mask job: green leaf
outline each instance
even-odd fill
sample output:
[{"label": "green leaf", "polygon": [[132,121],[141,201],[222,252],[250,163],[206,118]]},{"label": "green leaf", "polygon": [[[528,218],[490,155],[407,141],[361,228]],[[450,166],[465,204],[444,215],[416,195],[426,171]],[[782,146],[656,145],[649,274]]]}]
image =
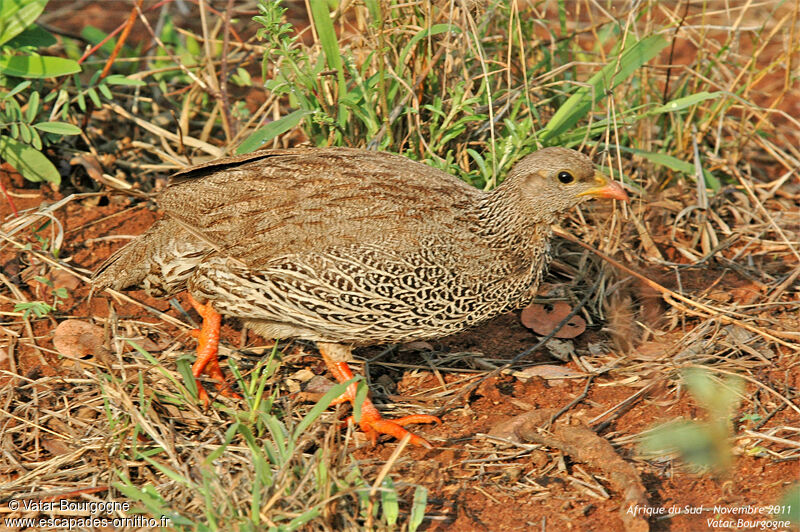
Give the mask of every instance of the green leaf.
[{"label": "green leaf", "polygon": [[315,518],[322,513],[318,507],[314,507],[299,516],[291,520],[286,526],[285,530],[292,531],[300,529],[301,527]]},{"label": "green leaf", "polygon": [[422,486],[417,486],[414,495],[409,520],[409,532],[415,532],[424,519],[427,506],[427,489]]},{"label": "green leaf", "polygon": [[108,87],[107,83],[101,83],[97,88],[105,98],[109,100],[113,100],[114,99],[112,94],[109,88]]},{"label": "green leaf", "polygon": [[51,183],[60,184],[61,178],[55,166],[40,152],[29,145],[0,134],[0,158],[5,160],[27,179],[34,182],[46,181]]},{"label": "green leaf", "polygon": [[12,120],[18,121],[22,120],[22,112],[20,107],[18,103],[15,99],[11,99],[6,102],[6,110]]},{"label": "green leaf", "polygon": [[472,158],[477,165],[481,176],[487,180],[491,177],[491,171],[488,167],[486,162],[483,156],[479,152],[469,147],[466,151],[468,155]]},{"label": "green leaf", "polygon": [[196,488],[195,484],[188,478],[184,477],[177,472],[160,463],[153,460],[147,456],[142,455],[142,458],[175,482],[190,488]]},{"label": "green leaf", "polygon": [[74,60],[57,57],[47,56],[43,56],[36,54],[31,54],[27,55],[8,55],[0,56],[0,73],[10,76],[26,78],[45,78],[56,77],[76,73],[81,71],[80,65]]},{"label": "green leaf", "polygon": [[52,107],[60,108],[60,112],[62,120],[67,120],[69,116],[69,107],[68,103],[70,98],[68,90],[62,88],[58,92],[56,100]]},{"label": "green leaf", "polygon": [[23,312],[23,316],[26,320],[32,312],[35,316],[40,318],[43,317],[54,310],[53,307],[46,303],[41,301],[36,301],[32,302],[26,302],[16,303],[14,307],[14,312]]},{"label": "green leaf", "polygon": [[637,69],[656,56],[669,43],[662,35],[652,35],[641,40],[630,43],[618,57],[612,60],[596,74],[589,79],[586,84],[578,88],[572,96],[558,109],[540,134],[540,140],[545,141],[554,139],[568,130],[589,113],[595,103],[606,97],[606,93],[624,81]]},{"label": "green leaf", "polygon": [[762,416],[757,413],[749,413],[742,415],[739,419],[740,422],[757,422],[761,420]]},{"label": "green leaf", "polygon": [[243,87],[247,87],[252,86],[253,82],[251,77],[249,73],[245,68],[239,67],[236,72],[232,77],[236,84]]},{"label": "green leaf", "polygon": [[117,74],[113,74],[106,77],[104,81],[107,85],[134,86],[143,86],[147,84],[143,81],[138,79],[133,79],[123,75]]},{"label": "green leaf", "polygon": [[238,430],[239,426],[239,422],[235,422],[226,430],[224,442],[207,456],[203,461],[203,465],[209,465],[223,454],[232,441]]},{"label": "green leaf", "polygon": [[777,512],[773,514],[776,520],[788,521],[792,522],[796,526],[800,525],[800,483],[796,483],[789,487],[781,501],[779,506],[776,508]]},{"label": "green leaf", "polygon": [[5,94],[2,98],[4,100],[8,99],[26,89],[30,86],[32,82],[27,80],[21,82],[14,87],[9,93]]},{"label": "green leaf", "polygon": [[[81,36],[93,45],[97,45],[109,36],[107,33],[93,26],[87,26],[81,30]],[[116,44],[115,40],[113,38],[106,41],[99,49],[106,53],[111,54]],[[127,56],[130,51],[129,47],[123,45],[123,56]]]},{"label": "green leaf", "polygon": [[29,125],[24,123],[19,123],[20,131],[20,136],[23,143],[30,144],[32,137],[31,129]]},{"label": "green leaf", "polygon": [[37,151],[41,151],[43,147],[42,141],[40,136],[36,130],[30,127],[31,139],[30,143]]},{"label": "green leaf", "polygon": [[66,287],[60,287],[60,288],[56,288],[52,290],[52,294],[57,297],[63,299],[69,297],[69,293]]},{"label": "green leaf", "polygon": [[[311,19],[319,37],[319,41],[329,69],[336,71],[336,79],[338,86],[336,94],[339,99],[347,93],[347,87],[344,80],[344,69],[342,65],[342,56],[339,50],[339,42],[328,9],[328,2],[321,0],[316,0],[309,3],[311,7]],[[348,114],[340,104],[332,114],[340,128],[344,128],[348,121]]]},{"label": "green leaf", "polygon": [[267,142],[297,126],[305,116],[311,114],[311,111],[301,110],[297,110],[289,114],[258,129],[245,139],[237,148],[236,153],[241,154],[249,153],[257,149]]},{"label": "green leaf", "polygon": [[183,383],[192,398],[196,400],[199,396],[198,384],[196,379],[193,375],[190,364],[188,359],[184,357],[179,357],[176,362],[177,369],[183,379]]},{"label": "green leaf", "polygon": [[82,131],[76,126],[68,123],[55,121],[50,121],[46,122],[41,122],[33,125],[33,127],[46,133],[50,133],[62,135],[79,135]]},{"label": "green leaf", "polygon": [[724,381],[720,382],[714,379],[710,371],[699,368],[687,368],[681,373],[688,389],[701,405],[710,412],[712,420],[728,419],[741,401],[741,395],[744,390],[744,382],[741,378],[734,376],[728,376]]},{"label": "green leaf", "polygon": [[57,43],[56,39],[52,34],[41,27],[34,24],[6,43],[7,46],[16,50],[20,50],[26,47],[35,48],[42,48],[51,46]]},{"label": "green leaf", "polygon": [[87,92],[94,105],[98,109],[102,107],[102,104],[100,100],[96,90],[92,87],[91,87],[87,89]]},{"label": "green leaf", "polygon": [[381,504],[384,518],[386,519],[387,524],[391,527],[396,524],[399,514],[399,510],[398,495],[391,478],[387,476],[382,483],[381,496]]},{"label": "green leaf", "polygon": [[353,407],[353,418],[356,423],[361,423],[362,407],[369,391],[368,387],[364,381],[359,381],[356,390],[356,395],[352,405]]},{"label": "green leaf", "polygon": [[377,26],[381,21],[381,9],[378,0],[365,0],[365,4],[368,10],[370,16],[372,25]]},{"label": "green leaf", "polygon": [[0,45],[2,45],[21,33],[32,24],[40,15],[43,11],[48,1],[49,0],[3,0],[0,4]]},{"label": "green leaf", "polygon": [[29,94],[28,104],[25,115],[28,123],[32,123],[35,119],[37,115],[39,110],[40,96],[38,92],[34,91]]}]

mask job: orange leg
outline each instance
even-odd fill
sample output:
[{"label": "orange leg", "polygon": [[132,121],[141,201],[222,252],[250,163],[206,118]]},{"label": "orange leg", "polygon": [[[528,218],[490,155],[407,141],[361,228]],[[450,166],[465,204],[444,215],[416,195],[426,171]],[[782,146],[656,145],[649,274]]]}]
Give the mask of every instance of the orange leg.
[{"label": "orange leg", "polygon": [[198,377],[205,371],[216,383],[218,391],[225,396],[237,399],[242,399],[239,395],[232,391],[230,385],[226,382],[217,357],[221,322],[221,315],[213,309],[210,300],[204,304],[199,303],[189,294],[189,301],[203,320],[201,329],[192,332],[198,338],[197,358],[192,367],[192,373],[196,380],[199,396],[206,406],[211,402]]},{"label": "orange leg", "polygon": [[[384,419],[380,414],[370,399],[366,397],[362,404],[360,426],[362,430],[371,440],[374,446],[379,434],[387,434],[401,440],[406,434],[410,434],[410,443],[428,448],[432,448],[431,444],[421,437],[411,433],[403,427],[408,424],[417,423],[442,423],[438,417],[430,415],[411,415],[391,420]],[[353,374],[346,362],[334,359],[331,355],[333,351],[340,351],[340,354],[349,354],[349,348],[340,345],[317,343],[318,346],[328,368],[338,382],[344,382],[353,378]],[[334,400],[332,404],[339,404],[346,401],[355,402],[356,397],[357,383],[349,386],[346,392]]]}]

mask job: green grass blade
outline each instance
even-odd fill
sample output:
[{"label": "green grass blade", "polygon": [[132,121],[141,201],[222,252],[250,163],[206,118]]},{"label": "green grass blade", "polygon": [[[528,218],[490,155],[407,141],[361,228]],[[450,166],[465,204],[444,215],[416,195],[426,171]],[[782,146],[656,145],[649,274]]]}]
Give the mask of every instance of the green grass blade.
[{"label": "green grass blade", "polygon": [[343,62],[339,48],[337,35],[335,29],[331,20],[327,2],[322,0],[316,0],[309,3],[313,20],[312,21],[319,37],[320,43],[324,53],[328,67],[332,70],[336,70],[339,84],[340,94],[344,94],[344,81]]},{"label": "green grass blade", "polygon": [[295,429],[292,438],[296,442],[299,437],[330,405],[334,399],[344,393],[349,385],[357,381],[362,378],[358,376],[345,382],[334,385],[320,400],[298,424]]},{"label": "green grass blade", "polygon": [[618,58],[610,62],[597,73],[588,80],[587,85],[582,86],[558,109],[540,134],[540,139],[544,142],[552,140],[563,134],[589,113],[595,103],[606,97],[607,92],[621,83],[630,76],[633,72],[656,56],[669,42],[661,35],[653,35],[628,45]]},{"label": "green grass blade", "polygon": [[236,154],[244,154],[249,153],[263,146],[265,143],[297,126],[303,118],[311,113],[311,111],[303,110],[297,110],[289,114],[258,129],[245,139],[236,149]]},{"label": "green grass blade", "polygon": [[232,441],[239,429],[239,422],[235,422],[226,430],[224,443],[211,452],[203,461],[204,465],[209,465],[223,454]]},{"label": "green grass blade", "polygon": [[295,518],[291,520],[288,524],[281,528],[281,530],[292,531],[300,529],[304,525],[311,521],[313,519],[320,515],[320,511],[318,507],[314,507]]},{"label": "green grass blade", "polygon": [[362,407],[364,401],[367,397],[368,391],[368,387],[363,380],[358,382],[356,393],[355,401],[353,403],[353,418],[356,423],[360,423],[361,419]]},{"label": "green grass blade", "polygon": [[652,115],[676,111],[684,109],[710,99],[714,99],[724,94],[722,91],[709,92],[705,91],[694,94],[673,100],[648,111],[646,115]]},{"label": "green grass blade", "polygon": [[409,532],[415,532],[422,522],[425,516],[425,511],[427,507],[427,489],[422,486],[417,486],[414,494],[409,521]]},{"label": "green grass blade", "polygon": [[396,524],[399,516],[399,501],[397,491],[392,480],[387,476],[382,483],[381,496],[381,506],[383,514],[387,524],[392,527]]},{"label": "green grass blade", "polygon": [[[619,147],[621,151],[636,154],[654,163],[684,174],[691,177],[695,175],[695,169],[694,164],[687,162],[667,154],[651,152],[631,148]],[[704,178],[708,187],[715,191],[720,188],[720,181],[708,171],[703,169]]]},{"label": "green grass blade", "polygon": [[435,24],[429,28],[421,30],[410,39],[401,52],[399,57],[398,64],[404,66],[406,58],[415,45],[421,40],[430,36],[434,36],[449,31],[451,31],[456,34],[461,33],[461,29],[453,24]]},{"label": "green grass blade", "polygon": [[183,477],[183,476],[162,464],[146,456],[142,455],[142,459],[146,461],[151,465],[160,471],[166,476],[175,482],[190,488],[196,489],[198,487],[187,478]]}]

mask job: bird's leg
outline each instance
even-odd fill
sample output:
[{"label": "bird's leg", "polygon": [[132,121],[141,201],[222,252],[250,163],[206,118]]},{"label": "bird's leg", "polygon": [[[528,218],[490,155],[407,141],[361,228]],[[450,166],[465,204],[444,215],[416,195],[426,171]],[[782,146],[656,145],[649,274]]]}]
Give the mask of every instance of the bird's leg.
[{"label": "bird's leg", "polygon": [[[410,443],[428,448],[432,448],[431,444],[424,439],[406,430],[403,426],[414,423],[442,423],[438,417],[430,415],[411,415],[395,419],[389,420],[383,418],[367,395],[361,406],[361,414],[360,427],[375,445],[378,434],[387,434],[401,440],[406,434],[410,434]],[[345,382],[353,378],[353,374],[346,361],[350,358],[351,348],[341,344],[317,342],[317,345],[329,370],[338,382]],[[348,401],[355,403],[356,398],[357,384],[353,382],[343,394],[334,400],[333,405]]]},{"label": "bird's leg", "polygon": [[210,402],[209,397],[198,378],[204,371],[215,381],[218,391],[225,396],[237,399],[242,399],[239,395],[232,391],[230,385],[226,382],[217,357],[220,333],[221,315],[214,310],[210,300],[203,304],[199,303],[189,294],[189,301],[201,317],[203,321],[200,329],[192,332],[198,338],[197,357],[192,367],[192,373],[196,380],[199,397],[207,407]]}]

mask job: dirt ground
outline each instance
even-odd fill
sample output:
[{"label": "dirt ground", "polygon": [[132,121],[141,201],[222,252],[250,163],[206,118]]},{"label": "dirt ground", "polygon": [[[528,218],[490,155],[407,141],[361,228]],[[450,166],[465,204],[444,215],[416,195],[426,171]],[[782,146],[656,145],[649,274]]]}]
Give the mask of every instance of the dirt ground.
[{"label": "dirt ground", "polygon": [[[477,382],[495,368],[537,343],[539,337],[521,324],[518,313],[507,314],[470,331],[421,346],[363,348],[355,354],[367,363],[375,401],[390,417],[399,403],[405,411],[439,414],[444,424],[414,428],[434,444],[434,449],[407,448],[391,470],[396,480],[430,490],[424,530],[635,530],[637,525],[624,521],[631,499],[601,461],[582,462],[558,447],[505,442],[491,435],[516,417],[535,410],[560,409],[579,399],[560,420],[566,425],[584,424],[594,429],[641,478],[650,510],[678,508],[676,513],[649,517],[651,531],[732,530],[708,523],[719,516],[714,505],[727,509],[778,504],[789,487],[800,479],[798,444],[798,342],[779,335],[780,343],[751,335],[737,348],[729,348],[735,334],[725,320],[702,319],[665,302],[660,295],[634,282],[604,317],[590,322],[587,332],[572,341],[574,353],[562,362],[543,347],[522,358],[511,371]],[[90,286],[7,242],[0,249],[0,371],[0,384],[15,383],[14,394],[0,399],[6,412],[30,400],[30,386],[52,387],[63,402],[69,401],[71,386],[87,386],[86,367],[60,355],[52,343],[56,326],[65,320],[112,319],[128,325],[130,335],[149,340],[148,349],[174,371],[172,356],[162,355],[176,341],[189,351],[194,348],[186,316],[169,303],[138,292],[128,293],[137,303],[96,293],[89,301]],[[152,201],[107,192],[75,165],[60,190],[29,184],[5,165],[0,170],[0,178],[21,213],[74,197],[53,213],[65,235],[59,258],[87,276],[119,247],[160,217]],[[732,461],[731,470],[718,474],[694,472],[680,461],[643,456],[637,446],[639,436],[656,424],[679,418],[704,420],[708,413],[677,382],[677,368],[701,363],[718,364],[726,371],[748,371],[743,401],[733,416]],[[735,260],[713,260],[678,277],[674,270],[627,260],[632,249],[615,256],[661,285],[712,303],[739,309],[768,331],[800,331],[796,279],[775,299],[768,302],[764,277],[754,277],[754,270],[781,280],[798,267],[792,254],[756,242],[747,269],[732,267],[742,247],[738,243],[723,254]],[[3,501],[14,495],[39,492],[47,486],[2,487],[42,464],[68,455],[80,442],[59,443],[46,435],[60,428],[49,419],[36,440],[4,443],[5,454],[0,460],[0,495]],[[546,282],[577,300],[584,294],[569,282],[587,255],[577,245],[560,238],[556,244],[556,260]],[[255,366],[257,347],[270,346],[272,340],[241,334],[238,323],[225,321],[222,341],[244,369]],[[284,362],[279,374],[290,381],[303,367],[328,378],[323,362],[311,344],[283,344]],[[19,319],[12,302],[48,300],[49,289],[37,276],[69,290],[55,311],[42,318]],[[391,456],[398,443],[384,438],[375,448],[360,440],[353,450],[353,458],[377,469]],[[768,206],[772,214],[797,208],[800,185],[791,182]],[[669,262],[689,263],[672,244],[669,226],[652,236]],[[668,203],[683,191],[676,186],[657,197],[633,202],[638,213]],[[87,21],[109,30],[116,26],[92,11],[92,2],[80,20],[63,22],[76,27]],[[631,333],[620,323],[639,320],[656,334]],[[12,239],[35,247],[42,243],[30,230]],[[777,178],[781,170],[769,164],[758,169],[766,181]],[[102,451],[92,450],[79,461],[103,462]],[[9,204],[0,197],[0,220],[11,219]],[[742,417],[751,412],[767,419],[763,426]],[[596,271],[614,270],[593,256]],[[0,432],[14,428],[16,421],[8,417]],[[781,102],[789,113],[799,102]],[[175,319],[170,322],[144,306]],[[591,368],[599,375],[586,383]],[[598,219],[610,214],[597,207]],[[126,360],[139,356],[127,349]],[[544,366],[550,371],[523,371]],[[332,415],[318,423],[333,423]]]}]

